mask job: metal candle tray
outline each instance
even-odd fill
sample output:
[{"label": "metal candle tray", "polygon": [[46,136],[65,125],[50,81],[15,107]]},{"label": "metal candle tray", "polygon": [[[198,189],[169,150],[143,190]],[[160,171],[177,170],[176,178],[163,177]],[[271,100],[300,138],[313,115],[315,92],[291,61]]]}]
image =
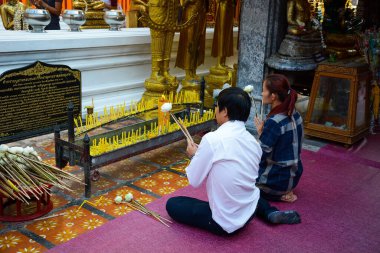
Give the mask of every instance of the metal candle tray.
[{"label": "metal candle tray", "polygon": [[[84,168],[85,186],[85,197],[88,198],[91,196],[91,179],[96,180],[99,176],[97,168],[146,152],[169,144],[185,138],[184,134],[180,130],[161,135],[156,137],[127,146],[108,152],[99,155],[93,156],[90,153],[90,144],[94,139],[98,140],[101,138],[107,137],[107,138],[118,135],[121,140],[121,132],[128,132],[132,130],[144,129],[145,126],[148,132],[152,124],[157,123],[157,119],[150,120],[127,126],[119,129],[96,135],[90,137],[86,134],[84,138],[75,140],[74,131],[73,114],[72,116],[73,106],[68,106],[68,139],[67,141],[61,138],[60,129],[55,129],[55,146],[56,166],[63,169],[68,163],[72,166],[77,165]],[[210,120],[187,128],[192,136],[197,133],[208,132],[217,126],[214,120]],[[185,114],[189,114],[190,108],[188,108],[175,114],[183,119]]]}]

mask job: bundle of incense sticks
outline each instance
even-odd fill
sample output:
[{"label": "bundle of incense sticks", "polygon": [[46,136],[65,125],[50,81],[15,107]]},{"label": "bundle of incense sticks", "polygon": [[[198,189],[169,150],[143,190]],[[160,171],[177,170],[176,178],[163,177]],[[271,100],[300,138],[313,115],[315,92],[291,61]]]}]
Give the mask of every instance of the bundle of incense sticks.
[{"label": "bundle of incense sticks", "polygon": [[21,148],[23,147],[9,147],[3,143],[0,147],[0,191],[1,195],[14,200],[17,199],[29,205],[29,201],[34,197],[38,200],[45,194],[51,195],[50,191],[50,187],[54,186],[63,190],[73,191],[72,190],[66,180],[67,180],[84,184],[81,179],[71,174],[42,161],[37,152],[31,147]]},{"label": "bundle of incense sticks", "polygon": [[161,216],[157,213],[146,208],[146,207],[136,200],[132,199],[130,202],[126,202],[127,205],[133,209],[139,211],[139,212],[152,217],[164,225],[168,227],[171,227],[164,221],[171,223],[172,223],[171,221]]},{"label": "bundle of incense sticks", "polygon": [[171,116],[178,125],[185,136],[188,140],[189,141],[192,143],[194,143],[194,140],[192,138],[185,125],[184,125],[182,120],[177,118],[174,114],[170,113]]},{"label": "bundle of incense sticks", "polygon": [[168,227],[171,227],[164,221],[171,223],[173,222],[161,216],[157,213],[148,209],[142,204],[138,201],[133,198],[133,194],[131,193],[129,193],[125,195],[125,198],[123,202],[123,198],[120,196],[116,196],[115,200],[114,200],[116,204],[124,203],[128,205],[131,209],[138,211],[141,213],[152,217],[164,225]]}]

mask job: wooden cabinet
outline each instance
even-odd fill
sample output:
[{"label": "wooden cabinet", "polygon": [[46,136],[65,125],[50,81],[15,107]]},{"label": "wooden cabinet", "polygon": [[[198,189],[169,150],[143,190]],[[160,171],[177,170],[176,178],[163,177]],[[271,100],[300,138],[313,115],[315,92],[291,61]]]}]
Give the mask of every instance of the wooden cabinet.
[{"label": "wooden cabinet", "polygon": [[369,106],[370,102],[369,75],[368,65],[360,58],[351,58],[332,63],[326,62],[320,63],[317,68],[314,78],[308,109],[305,120],[305,134],[350,145],[361,139],[368,134],[370,122],[370,115]]}]

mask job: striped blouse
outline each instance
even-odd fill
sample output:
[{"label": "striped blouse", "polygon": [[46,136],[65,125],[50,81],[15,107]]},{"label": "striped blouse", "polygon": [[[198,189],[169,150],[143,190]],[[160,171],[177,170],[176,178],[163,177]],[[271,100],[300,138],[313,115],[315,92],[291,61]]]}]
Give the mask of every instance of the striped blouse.
[{"label": "striped blouse", "polygon": [[303,168],[300,156],[302,146],[303,132],[302,118],[299,113],[295,111],[291,118],[284,114],[277,114],[270,117],[265,121],[263,131],[260,137],[260,143],[263,153],[260,164],[259,175],[257,186],[263,191],[268,194],[275,195],[282,195],[287,193],[296,187],[303,172]]}]

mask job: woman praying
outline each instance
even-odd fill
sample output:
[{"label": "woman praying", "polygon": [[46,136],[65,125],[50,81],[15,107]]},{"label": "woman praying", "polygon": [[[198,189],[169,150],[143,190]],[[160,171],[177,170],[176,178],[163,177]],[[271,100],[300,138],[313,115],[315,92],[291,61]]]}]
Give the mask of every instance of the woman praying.
[{"label": "woman praying", "polygon": [[303,168],[300,156],[302,145],[303,132],[302,119],[299,113],[295,109],[295,105],[297,98],[297,93],[291,88],[288,80],[285,76],[278,74],[272,74],[267,76],[263,83],[263,90],[262,94],[263,104],[270,104],[272,108],[264,121],[256,117],[254,120],[260,139],[260,145],[263,152],[260,163],[259,174],[257,185],[261,192],[261,196],[267,200],[278,201],[293,202],[297,200],[297,196],[293,192],[299,181],[303,171]]}]

